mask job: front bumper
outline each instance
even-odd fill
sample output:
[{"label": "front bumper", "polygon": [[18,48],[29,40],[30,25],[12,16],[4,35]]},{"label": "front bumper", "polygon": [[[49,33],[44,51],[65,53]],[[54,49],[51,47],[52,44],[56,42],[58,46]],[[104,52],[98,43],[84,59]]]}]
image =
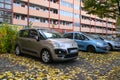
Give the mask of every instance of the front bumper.
[{"label": "front bumper", "polygon": [[120,46],[118,45],[114,45],[113,48],[113,50],[120,50]]},{"label": "front bumper", "polygon": [[53,58],[54,60],[58,60],[61,61],[59,60],[63,61],[67,60],[76,59],[78,56],[78,49],[76,48],[68,48],[70,49],[65,50],[67,49],[55,49],[54,54],[55,52],[55,56]]},{"label": "front bumper", "polygon": [[98,47],[97,45],[96,50],[96,52],[100,52],[107,53],[109,51],[109,47],[108,46],[102,47]]}]

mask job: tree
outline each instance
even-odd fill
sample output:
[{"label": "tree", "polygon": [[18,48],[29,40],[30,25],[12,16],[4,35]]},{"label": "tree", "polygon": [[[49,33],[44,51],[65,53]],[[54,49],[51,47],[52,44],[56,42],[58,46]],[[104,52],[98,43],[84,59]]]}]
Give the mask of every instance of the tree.
[{"label": "tree", "polygon": [[[106,18],[119,19],[116,21],[119,21],[120,15],[120,0],[85,0],[83,1],[84,7],[83,9],[89,12],[86,13],[91,14],[92,14],[96,15],[101,18],[105,18],[106,16]],[[118,22],[116,23],[120,25],[120,22]]]}]

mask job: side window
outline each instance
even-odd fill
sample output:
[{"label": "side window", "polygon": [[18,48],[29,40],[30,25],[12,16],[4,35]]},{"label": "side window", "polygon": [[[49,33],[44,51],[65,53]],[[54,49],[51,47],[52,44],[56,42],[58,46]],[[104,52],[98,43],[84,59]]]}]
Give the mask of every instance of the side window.
[{"label": "side window", "polygon": [[75,39],[80,40],[82,40],[82,35],[78,33],[75,33]]},{"label": "side window", "polygon": [[30,30],[29,33],[29,38],[35,38],[35,36],[38,36],[38,32],[35,30]]},{"label": "side window", "polygon": [[28,37],[28,32],[30,31],[26,30],[23,30],[19,32],[19,36],[22,37]]},{"label": "side window", "polygon": [[73,39],[73,33],[67,33],[69,34],[65,34],[64,37],[65,38]]},{"label": "side window", "polygon": [[82,35],[80,36],[82,36],[82,40],[88,40],[88,38],[86,36]]}]

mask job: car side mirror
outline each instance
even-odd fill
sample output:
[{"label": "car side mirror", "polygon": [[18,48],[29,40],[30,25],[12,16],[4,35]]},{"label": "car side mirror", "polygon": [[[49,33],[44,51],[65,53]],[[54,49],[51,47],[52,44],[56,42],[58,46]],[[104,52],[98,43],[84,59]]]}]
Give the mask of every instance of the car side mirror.
[{"label": "car side mirror", "polygon": [[35,36],[36,41],[39,41],[39,36]]}]

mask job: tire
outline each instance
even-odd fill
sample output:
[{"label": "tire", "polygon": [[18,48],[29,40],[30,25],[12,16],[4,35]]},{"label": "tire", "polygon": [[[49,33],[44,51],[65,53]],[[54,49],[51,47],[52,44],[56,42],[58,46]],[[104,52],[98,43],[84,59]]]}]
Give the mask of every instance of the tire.
[{"label": "tire", "polygon": [[17,55],[21,55],[21,51],[19,46],[17,45],[15,48],[15,54]]},{"label": "tire", "polygon": [[41,62],[48,63],[52,62],[52,58],[50,53],[51,52],[46,49],[45,49],[41,51],[40,59],[43,61]]},{"label": "tire", "polygon": [[109,50],[112,51],[113,50],[112,45],[108,43]]},{"label": "tire", "polygon": [[87,49],[88,52],[96,52],[95,48],[92,46],[88,46]]}]

